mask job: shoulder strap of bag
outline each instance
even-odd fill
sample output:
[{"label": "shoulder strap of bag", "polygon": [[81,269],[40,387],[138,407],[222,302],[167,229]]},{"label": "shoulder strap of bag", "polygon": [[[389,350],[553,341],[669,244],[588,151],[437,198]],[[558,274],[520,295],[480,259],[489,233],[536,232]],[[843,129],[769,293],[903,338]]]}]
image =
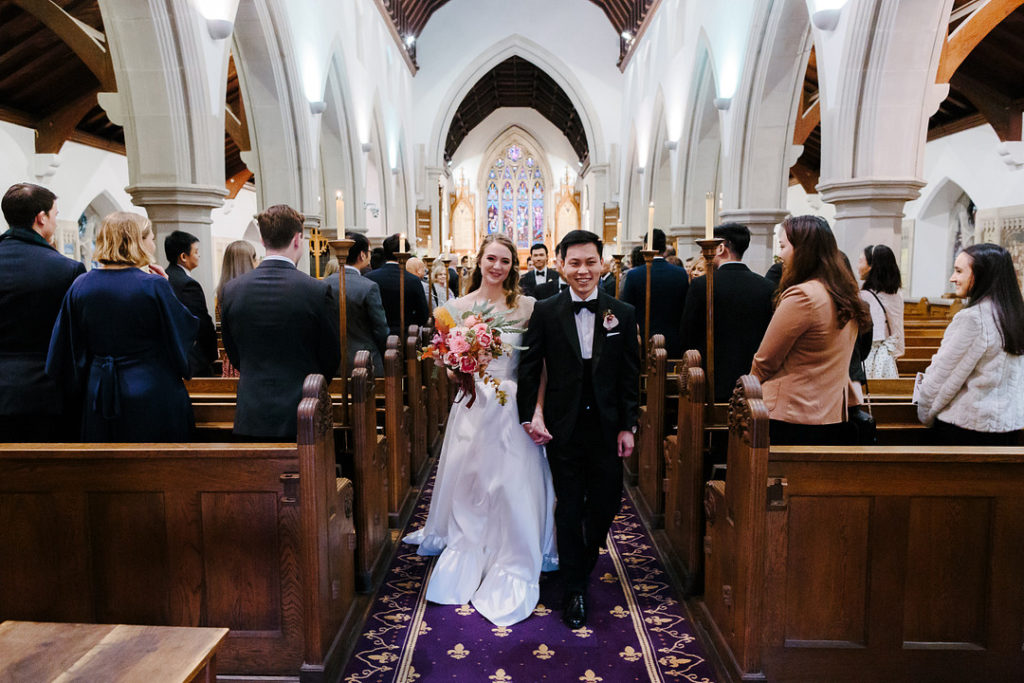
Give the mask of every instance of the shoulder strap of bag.
[{"label": "shoulder strap of bag", "polygon": [[876,293],[871,290],[865,290],[873,296],[878,303],[882,310],[885,318],[886,326],[886,337],[888,338],[892,335],[887,313],[885,306],[882,303]]}]

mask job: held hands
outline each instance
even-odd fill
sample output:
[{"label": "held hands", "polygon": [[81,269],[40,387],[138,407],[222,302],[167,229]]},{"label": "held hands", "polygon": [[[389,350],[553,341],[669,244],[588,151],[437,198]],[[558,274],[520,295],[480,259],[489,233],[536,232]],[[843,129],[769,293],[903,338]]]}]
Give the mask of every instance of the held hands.
[{"label": "held hands", "polygon": [[619,457],[624,459],[630,457],[633,452],[635,443],[634,440],[634,434],[630,431],[620,431],[617,438],[618,452]]},{"label": "held hands", "polygon": [[535,410],[533,418],[531,422],[523,423],[523,428],[531,439],[536,445],[544,445],[552,440],[552,436],[546,428],[544,420],[542,408],[538,405]]}]

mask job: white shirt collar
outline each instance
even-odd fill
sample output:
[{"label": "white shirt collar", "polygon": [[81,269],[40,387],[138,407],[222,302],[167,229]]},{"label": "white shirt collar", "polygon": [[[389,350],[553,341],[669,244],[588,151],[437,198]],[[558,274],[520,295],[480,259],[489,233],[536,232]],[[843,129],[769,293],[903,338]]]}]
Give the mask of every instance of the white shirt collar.
[{"label": "white shirt collar", "polygon": [[351,265],[346,264],[345,267],[346,271],[352,271],[353,273],[358,275],[361,274],[359,270],[355,267]]},{"label": "white shirt collar", "polygon": [[269,254],[263,257],[263,261],[267,261],[274,260],[282,261],[294,267],[296,264],[290,259],[284,256],[276,254]]},{"label": "white shirt collar", "polygon": [[575,291],[570,288],[570,296],[572,301],[589,301],[594,300],[598,298],[598,289],[596,286],[591,293],[586,299],[582,299],[577,295]]}]

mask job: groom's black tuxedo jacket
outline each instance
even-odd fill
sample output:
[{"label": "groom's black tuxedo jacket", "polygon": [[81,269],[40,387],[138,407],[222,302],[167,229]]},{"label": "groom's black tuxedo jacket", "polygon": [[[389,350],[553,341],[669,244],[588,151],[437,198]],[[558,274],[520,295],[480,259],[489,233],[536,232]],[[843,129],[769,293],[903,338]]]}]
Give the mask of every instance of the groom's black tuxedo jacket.
[{"label": "groom's black tuxedo jacket", "polygon": [[[517,399],[521,422],[532,421],[542,370],[546,362],[547,380],[544,404],[545,421],[555,447],[563,445],[570,439],[579,416],[584,367],[569,290],[537,303],[522,342],[527,348],[521,353]],[[639,351],[635,308],[599,291],[592,352],[592,378],[596,404],[603,428],[603,435],[614,443],[618,432],[632,429],[638,422]],[[605,320],[608,313],[615,318],[606,327]]]}]

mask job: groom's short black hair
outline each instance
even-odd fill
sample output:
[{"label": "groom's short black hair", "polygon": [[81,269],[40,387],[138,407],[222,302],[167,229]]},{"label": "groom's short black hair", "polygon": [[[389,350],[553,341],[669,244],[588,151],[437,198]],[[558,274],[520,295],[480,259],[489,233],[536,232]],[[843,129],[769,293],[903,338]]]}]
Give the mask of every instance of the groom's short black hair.
[{"label": "groom's short black hair", "polygon": [[598,255],[603,258],[603,243],[596,233],[585,230],[573,230],[566,234],[561,241],[557,248],[560,258],[564,261],[569,247],[579,245],[590,244],[594,244],[597,250]]}]

